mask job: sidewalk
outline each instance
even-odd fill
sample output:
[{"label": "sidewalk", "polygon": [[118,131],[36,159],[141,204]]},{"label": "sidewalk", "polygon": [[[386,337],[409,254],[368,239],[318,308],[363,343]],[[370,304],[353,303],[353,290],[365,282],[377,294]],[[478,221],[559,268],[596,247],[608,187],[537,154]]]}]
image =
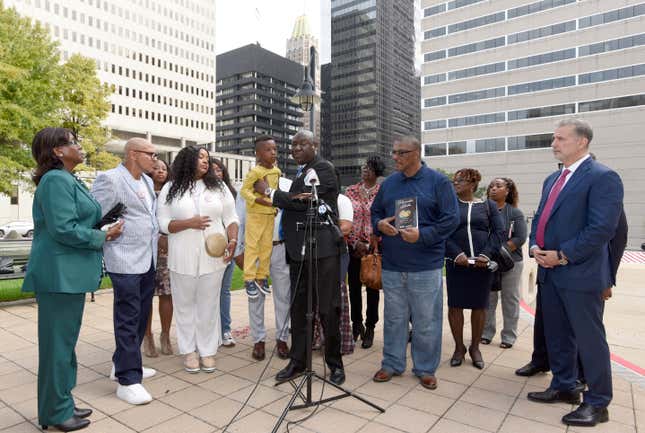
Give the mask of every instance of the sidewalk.
[{"label": "sidewalk", "polygon": [[[592,429],[568,428],[560,423],[561,416],[572,409],[566,404],[545,405],[528,402],[526,392],[546,389],[551,375],[540,375],[528,379],[515,376],[513,370],[529,361],[532,344],[532,326],[527,314],[520,321],[520,338],[511,350],[500,350],[497,337],[490,346],[481,346],[486,368],[482,371],[475,369],[468,361],[459,368],[450,368],[447,362],[454,348],[447,320],[444,320],[442,362],[437,374],[439,385],[435,392],[423,389],[409,371],[387,383],[377,384],[370,379],[380,365],[382,345],[382,325],[378,326],[374,347],[368,350],[357,347],[353,355],[344,357],[347,376],[345,386],[386,409],[384,415],[352,398],[343,399],[321,407],[302,424],[288,426],[291,432],[348,433],[413,432],[456,433],[497,432],[513,433],[588,432],[645,432],[645,388],[631,381],[636,375],[624,374],[624,369],[614,364],[614,399],[609,409],[611,421]],[[77,353],[79,364],[78,385],[74,392],[79,405],[93,407],[92,424],[85,432],[184,432],[199,433],[220,432],[250,393],[261,372],[269,361],[255,362],[250,358],[252,343],[248,335],[247,299],[242,290],[232,293],[232,314],[237,343],[234,348],[221,348],[217,355],[217,371],[211,374],[189,374],[183,371],[180,356],[161,356],[154,359],[143,358],[145,365],[158,369],[157,375],[144,383],[155,399],[151,404],[134,408],[114,397],[116,385],[108,379],[114,343],[112,325],[112,296],[110,292],[97,295],[95,303],[87,302]],[[0,307],[0,432],[37,432],[36,385],[37,358],[36,303]],[[643,343],[645,296],[639,288],[643,286],[645,266],[628,265],[621,268],[619,286],[607,308],[606,317],[611,350],[638,366],[645,367],[645,348]],[[287,363],[276,358],[271,361],[255,394],[228,432],[270,432],[291,395],[291,388],[287,383],[275,388],[273,375]],[[294,421],[311,413],[313,409],[289,412],[287,419]],[[272,305],[267,301],[266,324],[273,325]],[[322,359],[316,351],[314,359],[317,371],[322,374]],[[315,382],[313,396],[320,396],[321,385]],[[325,386],[325,396],[335,395],[335,391]],[[272,341],[267,341],[267,350],[273,349]],[[153,323],[158,327],[158,315]]]}]

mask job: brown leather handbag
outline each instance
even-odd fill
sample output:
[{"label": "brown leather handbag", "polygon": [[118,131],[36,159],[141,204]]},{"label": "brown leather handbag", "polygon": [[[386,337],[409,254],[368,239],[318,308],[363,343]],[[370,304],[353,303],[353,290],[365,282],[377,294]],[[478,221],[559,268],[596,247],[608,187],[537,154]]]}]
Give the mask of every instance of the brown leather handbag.
[{"label": "brown leather handbag", "polygon": [[376,245],[373,253],[365,255],[361,258],[360,279],[363,284],[365,284],[367,288],[378,290],[382,289],[382,257],[378,250],[378,245]]}]

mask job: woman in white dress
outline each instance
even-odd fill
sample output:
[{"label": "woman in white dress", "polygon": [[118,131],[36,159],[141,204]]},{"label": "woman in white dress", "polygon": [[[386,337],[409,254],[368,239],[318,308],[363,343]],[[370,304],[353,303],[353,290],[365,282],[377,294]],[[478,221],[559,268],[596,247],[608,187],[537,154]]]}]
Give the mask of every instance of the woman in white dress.
[{"label": "woman in white dress", "polygon": [[[184,365],[187,372],[196,373],[200,371],[211,372],[215,370],[214,356],[221,342],[219,301],[222,278],[237,242],[238,220],[235,210],[234,200],[229,190],[214,173],[210,163],[208,151],[204,147],[188,146],[179,152],[171,168],[172,180],[163,187],[159,196],[157,215],[161,232],[168,233],[168,261],[179,352],[185,356]],[[212,257],[206,252],[205,239],[214,234],[224,235],[227,245],[223,257]]]}]

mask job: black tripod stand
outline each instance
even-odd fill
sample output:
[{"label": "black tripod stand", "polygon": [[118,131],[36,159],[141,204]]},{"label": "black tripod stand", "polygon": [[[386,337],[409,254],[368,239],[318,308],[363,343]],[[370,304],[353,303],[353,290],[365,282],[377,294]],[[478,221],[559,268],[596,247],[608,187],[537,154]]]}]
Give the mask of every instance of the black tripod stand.
[{"label": "black tripod stand", "polygon": [[[283,382],[278,382],[275,386],[288,382],[294,389],[293,395],[279,418],[272,431],[276,433],[290,410],[306,408],[348,397],[355,398],[383,413],[384,409],[362,397],[357,395],[319,375],[312,368],[312,346],[314,313],[313,308],[314,277],[313,272],[314,261],[317,256],[316,237],[318,226],[327,222],[317,222],[315,217],[317,200],[312,198],[307,213],[307,218],[305,226],[305,244],[308,250],[307,265],[307,288],[306,337],[305,341],[306,361],[305,371],[298,376]],[[312,401],[312,385],[313,377],[341,391],[342,394],[316,401]],[[304,403],[297,405],[293,404],[299,396]],[[318,197],[313,184],[313,197]],[[303,388],[306,383],[306,390],[303,394]]]}]

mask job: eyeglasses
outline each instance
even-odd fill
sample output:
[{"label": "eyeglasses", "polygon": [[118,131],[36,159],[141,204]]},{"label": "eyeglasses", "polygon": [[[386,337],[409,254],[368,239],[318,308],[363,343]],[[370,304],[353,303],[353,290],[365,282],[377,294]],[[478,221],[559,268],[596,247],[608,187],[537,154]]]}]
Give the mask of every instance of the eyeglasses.
[{"label": "eyeglasses", "polygon": [[391,153],[392,156],[402,156],[415,151],[416,150],[392,150]]},{"label": "eyeglasses", "polygon": [[152,159],[156,159],[158,158],[158,154],[154,152],[145,151],[141,150],[134,150],[134,152],[143,153],[148,155]]},{"label": "eyeglasses", "polygon": [[65,142],[65,146],[68,146],[81,147],[80,142],[78,140],[74,139],[75,140],[69,141],[66,144]]},{"label": "eyeglasses", "polygon": [[469,181],[465,179],[454,179],[453,182],[453,184],[460,184],[469,183]]}]

